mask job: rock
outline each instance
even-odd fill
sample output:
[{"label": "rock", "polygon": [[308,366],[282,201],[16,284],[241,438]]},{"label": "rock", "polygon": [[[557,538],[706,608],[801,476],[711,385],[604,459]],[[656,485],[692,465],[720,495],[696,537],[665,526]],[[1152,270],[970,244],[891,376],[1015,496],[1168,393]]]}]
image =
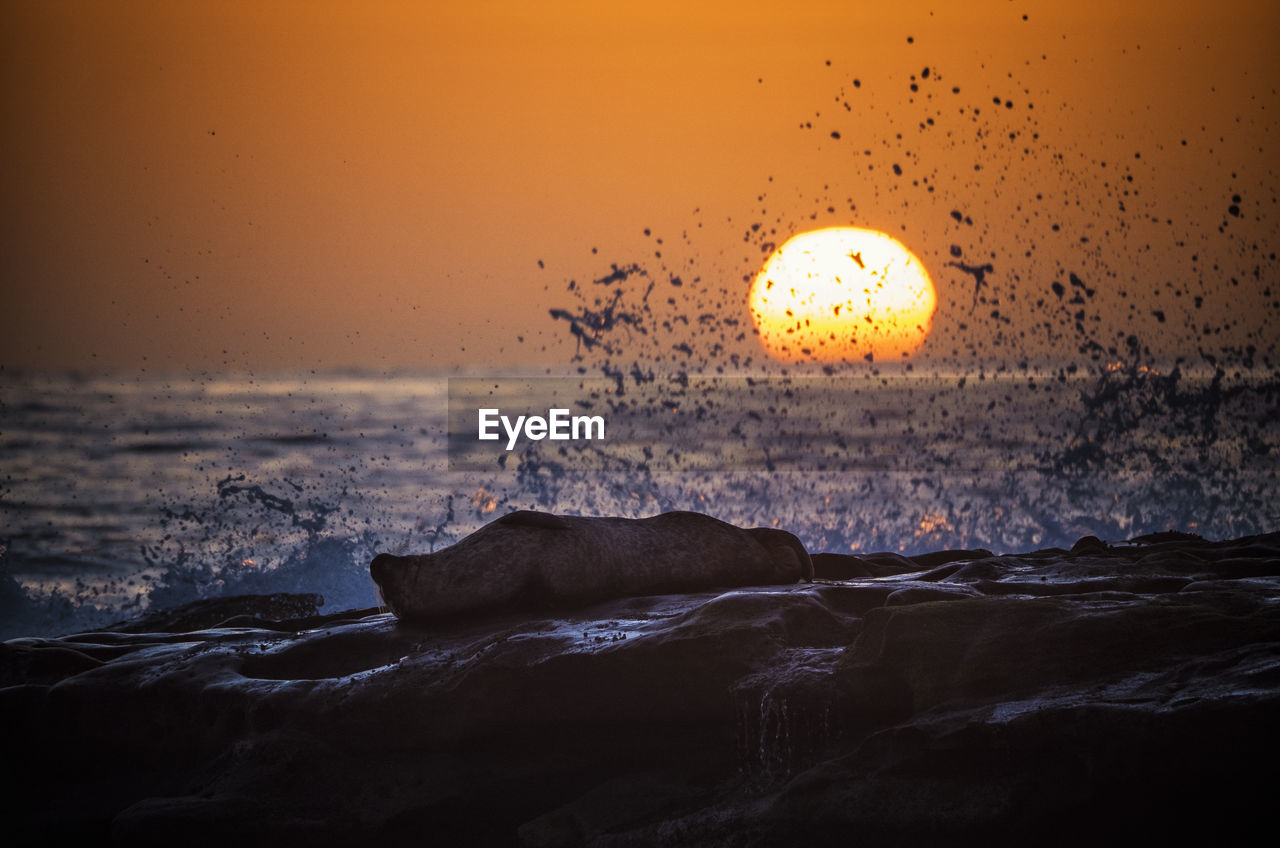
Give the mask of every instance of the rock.
[{"label": "rock", "polygon": [[297,618],[288,626],[211,627],[200,617],[187,632],[158,632],[154,622],[106,632],[4,642],[0,699],[17,786],[3,798],[7,834],[19,842],[74,836],[136,844],[308,843],[571,845],[770,845],[901,844],[1241,840],[1271,823],[1271,768],[1280,752],[1280,534],[1228,542],[1172,539],[1009,556],[971,555],[915,560],[900,575],[871,575],[872,567],[907,567],[892,556],[858,558],[869,574],[806,584],[613,599],[580,610],[500,613],[412,625],[373,610]]},{"label": "rock", "polygon": [[993,556],[991,552],[984,549],[975,549],[971,550],[941,551],[912,556],[910,559],[922,569],[931,569],[953,562],[962,562],[989,558]]},{"label": "rock", "polygon": [[312,593],[276,593],[265,595],[241,595],[198,600],[181,606],[159,610],[107,627],[107,631],[136,633],[197,631],[217,626],[231,619],[253,622],[262,627],[266,622],[277,622],[316,615],[318,608],[324,604],[323,596]]},{"label": "rock", "polygon": [[0,687],[29,684],[49,684],[102,665],[102,661],[69,646],[36,639],[26,640],[14,640],[0,644]]},{"label": "rock", "polygon": [[873,553],[862,555],[821,553],[811,555],[815,578],[840,580],[864,577],[880,577],[893,576],[920,571],[923,567],[914,560],[894,553]]},{"label": "rock", "polygon": [[1071,547],[1071,553],[1075,554],[1090,553],[1106,553],[1106,545],[1099,539],[1095,536],[1090,535],[1081,538]]}]

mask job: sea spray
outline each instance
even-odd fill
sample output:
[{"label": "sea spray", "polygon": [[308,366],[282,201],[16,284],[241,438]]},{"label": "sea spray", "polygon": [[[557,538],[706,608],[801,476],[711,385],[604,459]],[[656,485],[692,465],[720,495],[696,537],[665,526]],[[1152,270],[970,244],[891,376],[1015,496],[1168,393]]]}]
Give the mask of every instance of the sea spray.
[{"label": "sea spray", "polygon": [[[559,331],[566,359],[548,373],[604,379],[613,386],[608,408],[671,418],[668,401],[677,400],[685,414],[723,420],[726,444],[757,426],[829,439],[830,467],[788,471],[785,444],[768,445],[765,468],[705,467],[698,444],[680,445],[663,469],[643,453],[588,472],[555,455],[520,446],[489,468],[452,474],[446,463],[444,380],[437,375],[199,375],[181,381],[143,375],[59,377],[3,373],[0,598],[4,635],[85,628],[161,604],[235,592],[297,588],[325,593],[328,608],[367,605],[373,590],[364,573],[373,551],[419,552],[444,546],[513,509],[638,517],[675,509],[695,509],[742,526],[784,526],[813,551],[915,553],[952,547],[1015,551],[1070,544],[1085,534],[1112,540],[1172,529],[1229,539],[1280,527],[1280,388],[1274,185],[1237,178],[1234,164],[1192,139],[1174,147],[1132,139],[1133,154],[1109,162],[1097,152],[1127,140],[1057,132],[1051,113],[1072,121],[1076,108],[1030,81],[1050,59],[1031,56],[1023,67],[947,68],[929,61],[923,40],[909,66],[886,67],[874,82],[856,67],[828,64],[829,88],[814,95],[838,105],[799,125],[824,184],[818,192],[787,176],[763,177],[752,208],[692,213],[678,236],[646,229],[638,254],[600,260],[583,282],[567,278],[547,301],[543,324]],[[849,224],[901,231],[936,278],[940,299],[932,333],[914,362],[817,362],[785,367],[768,359],[753,334],[745,301],[749,281],[776,245],[804,229]],[[765,409],[689,389],[707,375],[768,380]],[[795,377],[846,381],[824,408],[771,381]],[[1169,206],[1163,174],[1179,172],[1181,199]],[[895,115],[891,136],[873,130],[882,115]],[[856,413],[836,424],[822,415],[833,408]]]},{"label": "sea spray", "polygon": [[[326,532],[328,517],[342,509],[340,500],[330,504],[316,499],[302,503],[247,481],[243,474],[224,478],[217,483],[217,502],[204,513],[166,511],[165,523],[172,531],[158,544],[142,548],[142,557],[155,574],[145,594],[150,606],[159,608],[221,595],[316,592],[323,596],[328,610],[367,607],[376,603],[375,591],[366,566],[377,546],[377,539],[369,529],[342,536]],[[296,495],[303,492],[301,485],[283,482]]]}]

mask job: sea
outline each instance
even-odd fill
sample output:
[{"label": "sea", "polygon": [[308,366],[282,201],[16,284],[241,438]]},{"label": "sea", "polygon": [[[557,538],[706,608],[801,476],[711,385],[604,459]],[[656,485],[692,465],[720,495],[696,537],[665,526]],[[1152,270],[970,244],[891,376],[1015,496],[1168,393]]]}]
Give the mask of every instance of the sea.
[{"label": "sea", "polygon": [[[470,418],[450,416],[489,375],[322,373],[262,375],[2,374],[0,384],[0,638],[91,630],[154,609],[222,595],[275,592],[319,592],[325,613],[379,603],[367,566],[377,552],[418,553],[446,547],[509,510],[534,509],[568,514],[643,517],[673,510],[697,510],[742,526],[777,526],[795,533],[811,551],[916,553],[961,548],[1007,553],[1068,546],[1087,534],[1116,542],[1165,531],[1232,539],[1279,529],[1280,381],[1270,372],[1115,362],[1071,371],[1027,364],[986,368],[872,367],[785,377],[610,374],[600,378],[557,377],[555,387],[611,421],[610,435],[589,445],[526,441],[509,452],[500,440],[469,451],[460,437]],[[635,428],[657,418],[660,430]]]}]

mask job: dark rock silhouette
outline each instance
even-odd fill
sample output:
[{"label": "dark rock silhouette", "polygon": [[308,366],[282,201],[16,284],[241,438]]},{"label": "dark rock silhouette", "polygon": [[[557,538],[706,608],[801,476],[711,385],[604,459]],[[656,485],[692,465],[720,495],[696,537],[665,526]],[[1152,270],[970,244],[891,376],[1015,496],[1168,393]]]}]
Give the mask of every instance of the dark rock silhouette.
[{"label": "dark rock silhouette", "polygon": [[1180,536],[997,556],[982,551],[814,558],[820,575],[836,564],[869,574],[797,585],[615,599],[571,612],[485,614],[414,625],[369,610],[262,626],[169,633],[101,632],[3,643],[0,708],[7,720],[13,789],[5,796],[7,829],[21,841],[71,835],[138,844],[166,841],[333,844],[707,845],[1012,843],[1241,838],[1269,821],[1280,703],[1280,533],[1223,543]]}]

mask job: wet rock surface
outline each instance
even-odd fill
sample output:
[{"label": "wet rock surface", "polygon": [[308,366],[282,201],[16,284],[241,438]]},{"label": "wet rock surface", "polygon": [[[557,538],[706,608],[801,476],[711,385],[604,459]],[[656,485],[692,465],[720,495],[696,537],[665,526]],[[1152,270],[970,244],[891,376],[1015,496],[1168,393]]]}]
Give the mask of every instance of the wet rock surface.
[{"label": "wet rock surface", "polygon": [[595,845],[945,844],[976,839],[1057,844],[1241,835],[1269,819],[1280,710],[1280,534],[1216,543],[1181,536],[996,557],[984,551],[814,559],[820,573],[854,575],[799,585],[616,600],[572,612],[476,617],[412,626],[374,609],[317,617],[308,598],[218,608],[212,629],[183,631],[196,609],[153,625],[0,644],[0,697],[16,788],[5,795],[9,831],[30,842],[61,834],[136,844],[313,843]]}]

